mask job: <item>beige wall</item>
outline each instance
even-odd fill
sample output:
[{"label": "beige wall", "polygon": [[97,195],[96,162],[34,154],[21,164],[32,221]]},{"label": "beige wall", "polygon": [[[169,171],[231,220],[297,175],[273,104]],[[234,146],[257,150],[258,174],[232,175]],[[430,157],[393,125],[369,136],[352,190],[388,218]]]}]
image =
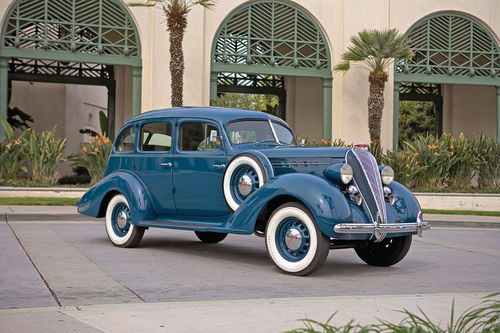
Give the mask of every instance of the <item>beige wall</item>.
[{"label": "beige wall", "polygon": [[484,133],[486,133],[492,137],[496,135],[496,116],[497,109],[496,92],[496,88],[491,86],[455,85],[443,85],[443,132],[450,133],[457,138],[462,133],[470,137]]},{"label": "beige wall", "polygon": [[286,120],[295,130],[296,135],[305,138],[320,140],[321,138],[323,113],[322,112],[323,90],[322,80],[318,78],[298,77],[285,77],[285,85],[287,93],[286,106],[287,104]]},{"label": "beige wall", "polygon": [[56,135],[64,138],[66,121],[65,113],[66,93],[65,85],[48,83],[12,81],[12,94],[9,107],[16,107],[32,116],[34,122],[31,127],[37,131],[44,131],[51,130],[54,125],[57,125]]},{"label": "beige wall", "polygon": [[[397,28],[402,33],[406,32],[412,25],[425,16],[442,11],[454,11],[470,15],[484,24],[497,39],[500,32],[500,1],[496,0],[348,0],[296,0],[291,2],[304,9],[321,27],[328,41],[333,65],[337,63],[349,43],[350,37],[364,28]],[[210,93],[210,68],[212,43],[217,29],[230,12],[246,2],[242,0],[219,0],[211,11],[196,5],[189,14],[184,43],[185,66],[184,87],[184,105],[208,105]],[[129,7],[138,27],[141,38],[143,68],[142,85],[142,111],[170,107],[169,43],[162,11],[158,8]],[[333,73],[332,110],[332,138],[341,137],[348,142],[369,142],[367,123],[368,72],[359,66],[355,66],[347,73]],[[130,117],[130,69],[116,69],[118,98],[117,105],[117,128]],[[392,80],[393,68],[389,68],[390,77],[386,85],[382,132],[382,142],[385,147],[392,146],[392,115],[393,85]],[[321,115],[315,112],[311,122],[303,128],[301,122],[297,122],[297,115],[302,115],[302,108],[310,107],[307,103],[297,104],[288,103],[288,107],[295,107],[287,112],[293,114],[295,127],[301,135],[314,137],[318,133],[317,128],[321,128]],[[0,0],[0,16],[4,16],[11,0]],[[484,122],[489,128],[495,123],[494,118]],[[288,94],[297,87],[287,86]],[[318,95],[322,95],[321,86],[318,84]],[[487,113],[484,117],[490,117],[492,113]],[[455,103],[456,107],[464,103]],[[462,122],[466,125],[466,117]]]}]

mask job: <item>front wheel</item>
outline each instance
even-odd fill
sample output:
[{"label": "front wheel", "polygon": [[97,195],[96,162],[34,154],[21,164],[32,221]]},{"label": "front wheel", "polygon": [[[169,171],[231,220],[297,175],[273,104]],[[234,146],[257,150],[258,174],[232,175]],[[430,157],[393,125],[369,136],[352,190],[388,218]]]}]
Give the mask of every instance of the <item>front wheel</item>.
[{"label": "front wheel", "polygon": [[120,247],[135,247],[141,240],[143,236],[145,228],[136,226],[130,223],[131,221],[129,205],[126,199],[123,195],[120,194],[113,197],[108,204],[106,212],[106,222],[105,220],[106,231],[109,238],[114,245]]},{"label": "front wheel", "polygon": [[209,232],[194,231],[196,235],[202,242],[207,243],[217,243],[225,239],[227,235],[227,233]]},{"label": "front wheel", "polygon": [[355,251],[359,257],[361,259],[366,263],[373,266],[387,267],[395,264],[402,260],[408,252],[410,248],[412,240],[412,235],[400,237],[387,238],[380,242],[367,242],[355,248]]},{"label": "front wheel", "polygon": [[278,207],[271,216],[266,227],[265,237],[266,239],[266,246],[269,256],[276,266],[284,272],[293,275],[306,275],[316,270],[323,264],[327,257],[329,251],[330,239],[320,231],[314,218],[307,208],[303,204],[296,202],[289,202]]}]

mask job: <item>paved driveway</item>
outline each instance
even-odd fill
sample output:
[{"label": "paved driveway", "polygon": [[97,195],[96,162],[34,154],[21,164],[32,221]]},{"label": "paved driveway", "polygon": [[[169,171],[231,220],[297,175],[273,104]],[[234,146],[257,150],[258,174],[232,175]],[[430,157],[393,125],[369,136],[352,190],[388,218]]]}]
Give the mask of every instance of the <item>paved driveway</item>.
[{"label": "paved driveway", "polygon": [[231,300],[308,297],[461,293],[485,293],[500,290],[500,229],[432,229],[422,238],[415,237],[409,255],[397,265],[387,268],[372,267],[365,264],[358,258],[352,249],[332,250],[324,266],[310,276],[298,277],[281,274],[267,258],[264,239],[253,236],[230,235],[220,244],[204,244],[198,241],[193,232],[153,229],[147,230],[139,248],[127,249],[114,247],[107,238],[102,220],[86,221],[14,221],[0,223],[0,309],[129,303]]}]

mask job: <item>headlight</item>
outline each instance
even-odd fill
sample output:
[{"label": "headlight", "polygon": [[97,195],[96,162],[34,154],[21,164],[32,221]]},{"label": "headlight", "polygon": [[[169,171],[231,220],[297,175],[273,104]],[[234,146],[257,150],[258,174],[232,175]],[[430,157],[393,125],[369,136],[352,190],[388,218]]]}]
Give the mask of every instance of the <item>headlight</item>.
[{"label": "headlight", "polygon": [[342,182],[345,184],[347,184],[351,182],[353,178],[353,172],[352,168],[349,164],[345,164],[341,167],[340,172],[340,174]]},{"label": "headlight", "polygon": [[389,166],[385,166],[380,169],[382,182],[383,184],[388,185],[394,180],[394,173],[393,169]]},{"label": "headlight", "polygon": [[333,181],[347,185],[348,184],[352,181],[353,176],[353,172],[351,166],[348,164],[343,163],[340,163],[332,165],[323,171],[323,173],[325,176]]}]

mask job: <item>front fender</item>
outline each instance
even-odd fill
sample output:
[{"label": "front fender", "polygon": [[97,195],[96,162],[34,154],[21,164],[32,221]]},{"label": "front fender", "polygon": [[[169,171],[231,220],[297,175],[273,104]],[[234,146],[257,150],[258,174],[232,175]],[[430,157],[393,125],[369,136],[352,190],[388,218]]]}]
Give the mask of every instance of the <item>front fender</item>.
[{"label": "front fender", "polygon": [[396,198],[394,205],[386,205],[387,208],[388,220],[390,223],[394,223],[397,219],[401,222],[416,222],[418,213],[422,210],[417,200],[413,194],[405,187],[399,183],[393,181],[390,186],[392,193]]},{"label": "front fender", "polygon": [[142,220],[152,220],[156,218],[156,215],[150,199],[149,195],[141,181],[134,175],[127,171],[116,171],[106,176],[86,192],[78,204],[78,212],[81,214],[94,217],[104,217],[107,202],[113,194],[117,192],[123,194],[129,203],[132,224],[136,224]]},{"label": "front fender", "polygon": [[344,195],[338,188],[325,179],[315,175],[298,173],[291,173],[279,176],[272,179],[257,191],[248,197],[234,213],[228,222],[229,228],[252,233],[254,230],[256,221],[263,208],[274,198],[284,195],[293,197],[300,201],[307,206],[315,218],[321,231],[330,237],[333,237],[333,226],[338,223],[343,223],[352,221],[352,214],[351,209]]}]

